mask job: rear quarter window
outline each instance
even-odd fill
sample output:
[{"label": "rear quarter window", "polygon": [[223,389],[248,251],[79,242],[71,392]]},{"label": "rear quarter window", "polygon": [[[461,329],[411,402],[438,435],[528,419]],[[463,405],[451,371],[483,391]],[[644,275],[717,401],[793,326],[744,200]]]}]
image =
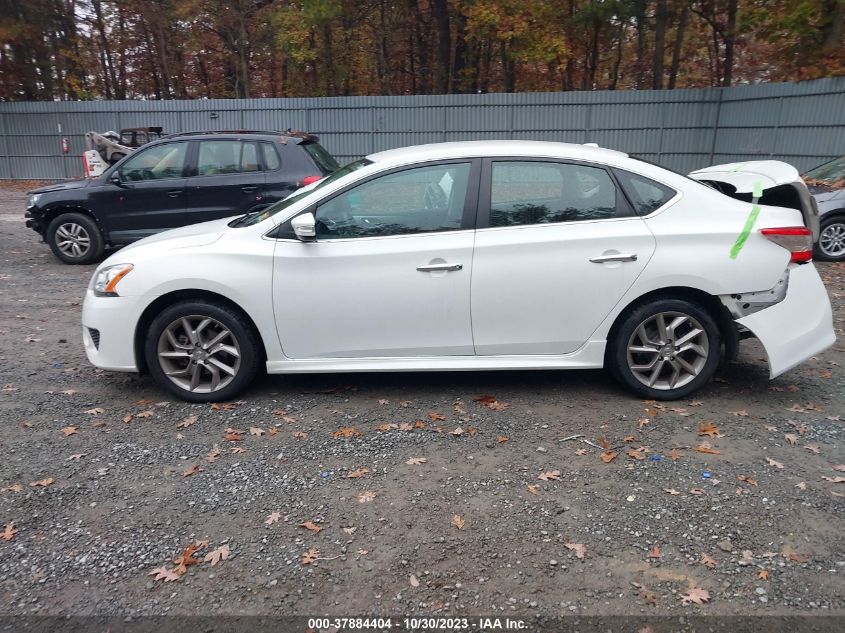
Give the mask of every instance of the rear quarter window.
[{"label": "rear quarter window", "polygon": [[320,170],[326,175],[336,171],[340,166],[331,154],[324,148],[320,144],[312,142],[306,142],[298,144],[309,156]]},{"label": "rear quarter window", "polygon": [[614,168],[614,173],[637,214],[642,216],[650,214],[665,204],[676,195],[677,191],[667,186],[640,175]]}]

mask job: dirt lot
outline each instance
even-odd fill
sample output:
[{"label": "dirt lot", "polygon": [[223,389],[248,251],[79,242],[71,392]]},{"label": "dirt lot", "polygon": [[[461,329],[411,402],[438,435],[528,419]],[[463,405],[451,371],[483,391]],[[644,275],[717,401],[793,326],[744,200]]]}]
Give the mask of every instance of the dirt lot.
[{"label": "dirt lot", "polygon": [[[725,366],[695,400],[658,405],[624,395],[601,371],[265,377],[239,402],[217,407],[189,405],[172,399],[143,377],[99,372],[86,362],[80,339],[80,300],[93,268],[62,266],[22,223],[23,195],[6,191],[0,204],[0,488],[0,614],[148,615],[153,614],[324,614],[347,615],[446,614],[562,615],[567,614],[845,614],[845,534],[843,530],[845,442],[845,265],[819,264],[833,302],[839,341],[834,348],[770,383],[760,345],[745,342],[738,362]],[[189,565],[177,581],[156,580],[151,570],[167,567],[194,541],[208,541],[193,559],[228,545],[229,558]],[[603,462],[604,440],[618,456]],[[710,602],[685,604],[703,592]]]}]

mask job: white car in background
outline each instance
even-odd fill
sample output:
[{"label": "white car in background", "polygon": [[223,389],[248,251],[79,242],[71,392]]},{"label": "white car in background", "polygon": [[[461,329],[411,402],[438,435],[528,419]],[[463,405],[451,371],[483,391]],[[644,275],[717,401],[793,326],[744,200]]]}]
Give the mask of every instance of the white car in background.
[{"label": "white car in background", "polygon": [[483,141],[437,144],[379,152],[351,164],[259,213],[170,230],[123,248],[99,266],[86,293],[82,317],[85,351],[95,366],[117,371],[148,371],[159,384],[186,401],[201,402],[231,399],[251,384],[262,365],[271,373],[608,368],[623,386],[639,396],[668,400],[687,396],[710,380],[722,356],[735,357],[739,339],[755,335],[763,343],[773,378],[834,343],[830,300],[811,259],[816,215],[796,172],[793,195],[779,189],[775,207],[766,199],[796,171],[783,163],[750,163],[712,168],[695,176],[722,186],[733,198],[708,185],[611,150],[570,144],[520,141]]}]

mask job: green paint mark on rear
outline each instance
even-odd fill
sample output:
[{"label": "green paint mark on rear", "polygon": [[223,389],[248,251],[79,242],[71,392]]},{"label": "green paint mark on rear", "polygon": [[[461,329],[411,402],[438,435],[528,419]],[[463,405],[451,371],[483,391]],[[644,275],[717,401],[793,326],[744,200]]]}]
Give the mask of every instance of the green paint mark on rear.
[{"label": "green paint mark on rear", "polygon": [[760,212],[760,208],[757,203],[762,195],[762,184],[758,181],[753,183],[752,188],[752,208],[747,218],[744,226],[741,232],[737,238],[731,249],[730,254],[730,259],[736,259],[746,242]]}]

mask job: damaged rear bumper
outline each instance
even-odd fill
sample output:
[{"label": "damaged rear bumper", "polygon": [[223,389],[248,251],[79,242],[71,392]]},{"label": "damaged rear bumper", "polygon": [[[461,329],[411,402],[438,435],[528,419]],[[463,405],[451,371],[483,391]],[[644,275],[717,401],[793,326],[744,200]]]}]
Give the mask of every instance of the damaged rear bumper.
[{"label": "damaged rear bumper", "polygon": [[785,297],[776,304],[738,319],[736,323],[746,328],[760,340],[767,353],[771,378],[778,376],[813,356],[833,345],[836,339],[833,324],[831,304],[826,289],[815,267],[811,263],[793,267],[789,271],[788,285]]}]

